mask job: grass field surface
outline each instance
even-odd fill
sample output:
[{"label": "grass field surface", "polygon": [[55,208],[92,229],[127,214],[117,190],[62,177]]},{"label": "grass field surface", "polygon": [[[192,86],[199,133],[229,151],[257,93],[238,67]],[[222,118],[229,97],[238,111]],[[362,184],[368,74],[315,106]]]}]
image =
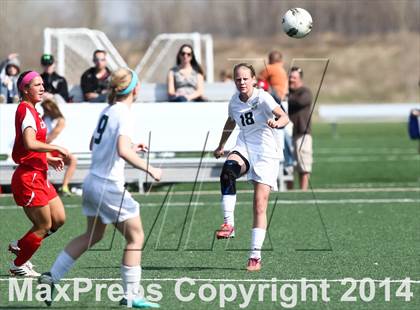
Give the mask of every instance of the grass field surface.
[{"label": "grass field surface", "polygon": [[[417,144],[408,140],[404,124],[390,124],[340,124],[334,136],[329,125],[314,125],[315,162],[311,182],[313,190],[304,193],[299,191],[272,193],[268,209],[269,227],[263,250],[263,269],[257,273],[247,273],[245,269],[251,233],[252,215],[252,187],[246,183],[240,183],[235,218],[237,232],[236,239],[228,240],[214,240],[214,232],[221,223],[218,184],[179,184],[154,187],[148,195],[133,195],[141,204],[141,214],[146,237],[142,267],[142,284],[148,296],[159,301],[163,309],[283,309],[420,309],[420,156],[417,152]],[[109,226],[104,240],[83,256],[61,284],[69,284],[68,295],[73,300],[74,278],[90,278],[96,290],[81,294],[79,302],[62,299],[53,303],[53,308],[68,309],[88,309],[121,308],[106,295],[110,285],[120,283],[120,260],[124,245],[123,238]],[[10,300],[9,289],[17,283],[22,286],[23,281],[13,282],[8,275],[8,265],[13,256],[6,251],[8,242],[22,236],[30,225],[20,208],[16,207],[12,198],[4,194],[0,199],[0,231],[2,238],[0,257],[0,309],[32,309],[45,307],[42,302]],[[86,219],[81,214],[81,197],[63,197],[67,213],[67,222],[61,230],[47,239],[32,260],[39,272],[47,271],[65,244],[71,239],[84,231]]]}]

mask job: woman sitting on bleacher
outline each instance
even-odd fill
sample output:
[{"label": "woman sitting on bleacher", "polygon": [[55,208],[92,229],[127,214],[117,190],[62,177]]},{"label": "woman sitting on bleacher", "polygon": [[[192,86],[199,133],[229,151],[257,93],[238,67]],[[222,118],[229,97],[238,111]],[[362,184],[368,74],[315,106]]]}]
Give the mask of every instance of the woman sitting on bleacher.
[{"label": "woman sitting on bleacher", "polygon": [[203,97],[204,74],[203,70],[196,60],[192,47],[192,46],[185,44],[181,46],[178,52],[176,61],[177,65],[170,70],[168,76],[168,85],[167,83],[169,101],[174,102],[199,101],[206,101]]}]

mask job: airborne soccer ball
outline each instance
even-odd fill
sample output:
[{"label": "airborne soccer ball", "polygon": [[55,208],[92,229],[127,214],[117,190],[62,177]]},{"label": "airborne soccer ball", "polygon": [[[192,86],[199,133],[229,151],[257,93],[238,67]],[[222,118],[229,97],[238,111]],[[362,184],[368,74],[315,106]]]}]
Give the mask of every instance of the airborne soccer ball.
[{"label": "airborne soccer ball", "polygon": [[312,18],[310,14],[305,10],[301,8],[294,8],[288,10],[283,17],[282,22],[282,26],[285,33],[289,36],[295,38],[302,38],[309,34],[312,28]]}]

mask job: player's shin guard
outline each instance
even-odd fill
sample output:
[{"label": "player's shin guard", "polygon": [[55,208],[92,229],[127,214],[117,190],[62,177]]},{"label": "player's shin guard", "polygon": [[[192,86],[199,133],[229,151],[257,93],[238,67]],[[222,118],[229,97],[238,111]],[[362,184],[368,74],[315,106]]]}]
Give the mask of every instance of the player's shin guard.
[{"label": "player's shin guard", "polygon": [[221,204],[222,210],[224,217],[224,223],[229,225],[234,226],[234,212],[236,201],[236,180],[240,175],[241,167],[237,161],[231,160],[227,160],[224,165],[222,171],[220,178],[222,198],[221,199]]},{"label": "player's shin guard", "polygon": [[241,167],[237,161],[231,160],[226,160],[222,169],[221,176],[220,175],[221,191],[222,195],[236,195],[236,180],[240,175]]},{"label": "player's shin guard", "polygon": [[14,261],[15,266],[21,266],[28,261],[40,246],[42,242],[43,238],[30,231],[22,237],[18,242],[18,247],[20,250],[17,255],[16,259]]}]

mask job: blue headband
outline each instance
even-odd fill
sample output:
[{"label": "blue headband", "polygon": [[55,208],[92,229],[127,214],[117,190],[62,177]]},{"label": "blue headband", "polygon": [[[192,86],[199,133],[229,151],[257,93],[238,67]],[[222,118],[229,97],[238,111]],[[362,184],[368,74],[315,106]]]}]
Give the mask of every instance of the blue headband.
[{"label": "blue headband", "polygon": [[138,82],[138,78],[137,74],[133,71],[129,69],[131,73],[132,76],[131,81],[127,88],[117,93],[117,95],[126,95],[130,93],[136,86]]}]

